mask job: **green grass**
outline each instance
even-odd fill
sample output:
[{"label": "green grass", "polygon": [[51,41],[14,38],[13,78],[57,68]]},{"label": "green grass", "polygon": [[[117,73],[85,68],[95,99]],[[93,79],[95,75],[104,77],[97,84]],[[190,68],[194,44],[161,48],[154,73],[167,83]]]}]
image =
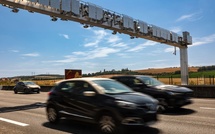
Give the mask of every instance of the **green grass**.
[{"label": "green grass", "polygon": [[206,77],[208,78],[209,77],[214,77],[215,75],[215,70],[211,70],[213,71],[206,71],[200,72],[190,73],[189,76],[191,78]]},{"label": "green grass", "polygon": [[[212,77],[210,78],[215,77],[215,70],[211,70],[213,71],[209,71],[197,72],[190,72],[189,74],[189,78],[198,78],[203,77],[207,78]],[[171,78],[169,77],[175,78],[179,78],[182,76],[179,74],[165,74],[157,76],[160,78]]]}]

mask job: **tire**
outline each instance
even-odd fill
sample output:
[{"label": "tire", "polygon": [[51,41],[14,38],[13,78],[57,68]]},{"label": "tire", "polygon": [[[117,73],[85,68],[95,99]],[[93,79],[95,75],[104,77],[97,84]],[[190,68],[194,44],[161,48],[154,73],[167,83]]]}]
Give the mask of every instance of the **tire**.
[{"label": "tire", "polygon": [[48,106],[47,109],[47,118],[49,122],[53,124],[57,124],[59,121],[59,114],[55,107],[51,106]]},{"label": "tire", "polygon": [[118,125],[118,123],[116,119],[110,114],[104,114],[102,115],[101,115],[98,121],[98,127],[100,132],[104,134],[117,134],[121,133],[121,125]]},{"label": "tire", "polygon": [[26,94],[30,92],[29,91],[26,87],[24,90],[25,95]]},{"label": "tire", "polygon": [[39,95],[40,91],[40,90],[38,90],[37,92]]},{"label": "tire", "polygon": [[165,112],[167,108],[163,105],[162,104],[158,104],[157,111],[157,113],[164,113]]},{"label": "tire", "polygon": [[167,109],[167,104],[165,99],[164,98],[160,98],[158,99],[159,101],[157,108],[157,113],[164,113]]},{"label": "tire", "polygon": [[18,92],[16,88],[14,90],[15,95],[16,94],[18,93]]}]

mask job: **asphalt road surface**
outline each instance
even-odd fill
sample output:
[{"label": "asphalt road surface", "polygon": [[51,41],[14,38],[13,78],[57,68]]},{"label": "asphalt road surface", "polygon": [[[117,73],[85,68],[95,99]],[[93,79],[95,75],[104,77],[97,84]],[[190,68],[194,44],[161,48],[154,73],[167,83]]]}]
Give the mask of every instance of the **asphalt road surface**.
[{"label": "asphalt road surface", "polygon": [[[0,90],[0,134],[99,134],[94,125],[87,124],[83,124],[79,122],[78,123],[71,120],[66,120],[62,119],[59,124],[55,125],[49,124],[46,118],[45,105],[46,100],[48,96],[48,92],[42,92],[39,94],[24,94],[20,93],[18,94],[14,94],[13,91],[8,91]],[[181,109],[177,110],[171,110],[164,113],[158,115],[159,121],[156,123],[147,127],[137,129],[135,128],[130,128],[127,132],[130,134],[215,134],[215,99],[199,99],[196,98],[192,99],[194,103],[190,105],[186,106]]]}]

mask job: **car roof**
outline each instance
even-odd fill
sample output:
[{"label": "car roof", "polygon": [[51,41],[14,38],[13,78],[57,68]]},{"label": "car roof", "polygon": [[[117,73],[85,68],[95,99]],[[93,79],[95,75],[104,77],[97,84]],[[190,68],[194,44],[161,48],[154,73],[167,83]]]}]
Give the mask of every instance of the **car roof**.
[{"label": "car roof", "polygon": [[142,77],[140,76],[147,77],[151,77],[153,76],[145,75],[117,75],[119,76],[114,76],[110,78],[114,78],[127,77]]},{"label": "car roof", "polygon": [[105,78],[93,77],[84,77],[82,78],[75,78],[62,80],[55,82],[58,83],[59,83],[67,81],[78,81],[79,80],[86,81],[90,82],[88,81],[99,80],[113,80],[109,78]]},{"label": "car roof", "polygon": [[[103,80],[116,81],[114,80],[109,78],[105,78],[91,77],[84,77],[82,78],[77,78],[67,79],[56,82],[56,84],[59,84],[63,82],[72,81],[85,81],[90,83],[94,83],[91,81],[98,80]],[[100,94],[104,94],[104,90],[102,89],[101,88],[101,87],[94,85],[96,91],[97,90]]]}]

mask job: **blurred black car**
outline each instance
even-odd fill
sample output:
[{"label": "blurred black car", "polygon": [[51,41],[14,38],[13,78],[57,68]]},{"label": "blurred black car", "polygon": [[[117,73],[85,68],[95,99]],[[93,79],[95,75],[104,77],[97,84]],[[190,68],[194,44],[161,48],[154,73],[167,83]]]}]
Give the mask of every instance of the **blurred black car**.
[{"label": "blurred black car", "polygon": [[179,108],[185,105],[191,104],[192,102],[190,98],[192,97],[193,92],[191,89],[174,85],[166,85],[163,83],[152,77],[143,75],[126,75],[122,76],[113,76],[112,79],[116,80],[128,86],[134,90],[135,91],[147,94],[155,98],[159,101],[158,107],[158,111],[161,112],[162,112],[169,108]]},{"label": "blurred black car", "polygon": [[34,92],[40,93],[40,91],[41,87],[33,82],[31,81],[24,81],[20,82],[16,83],[16,84],[13,89],[15,94],[17,94],[19,92],[29,93]]},{"label": "blurred black car", "polygon": [[114,80],[105,78],[75,78],[61,81],[54,86],[50,92],[47,102],[46,110],[48,119],[50,123],[57,123],[61,117],[68,118],[79,121],[91,123],[95,123],[98,127],[101,132],[106,133],[120,133],[124,126],[143,126],[148,125],[157,121],[157,100],[147,95],[141,93],[135,92],[128,87]]}]

